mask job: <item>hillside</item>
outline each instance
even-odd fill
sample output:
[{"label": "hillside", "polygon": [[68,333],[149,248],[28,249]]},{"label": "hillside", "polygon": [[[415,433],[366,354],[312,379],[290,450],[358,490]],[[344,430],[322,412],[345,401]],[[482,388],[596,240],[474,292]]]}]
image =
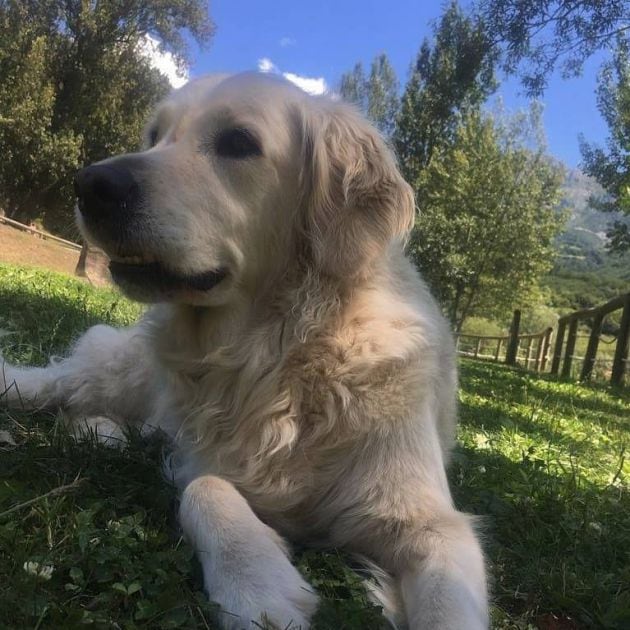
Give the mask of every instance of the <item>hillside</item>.
[{"label": "hillside", "polygon": [[0,263],[7,263],[39,267],[73,275],[79,258],[79,252],[52,240],[45,240],[34,235],[19,230],[8,225],[0,224]]},{"label": "hillside", "polygon": [[569,171],[564,188],[564,193],[560,208],[567,211],[569,215],[565,230],[557,239],[558,256],[553,269],[544,283],[552,292],[551,306],[562,311],[584,308],[596,305],[630,289],[630,253],[622,256],[609,254],[606,249],[606,229],[611,222],[623,218],[619,215],[599,212],[589,206],[589,197],[600,195],[603,191],[595,181],[577,169]]}]

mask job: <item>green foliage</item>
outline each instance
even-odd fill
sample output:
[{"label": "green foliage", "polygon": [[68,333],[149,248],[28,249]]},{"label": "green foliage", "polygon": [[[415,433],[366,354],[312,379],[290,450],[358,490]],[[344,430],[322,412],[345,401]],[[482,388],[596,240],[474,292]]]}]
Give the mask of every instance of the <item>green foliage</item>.
[{"label": "green foliage", "polygon": [[[630,583],[626,551],[630,546],[630,467],[622,455],[630,437],[627,393],[558,382],[501,366],[465,361],[462,365],[459,438],[449,475],[458,508],[480,516],[491,575],[493,629],[518,630],[536,626],[552,614],[570,626],[621,630],[630,624]],[[60,416],[10,412],[0,406],[0,426],[17,443],[13,446],[2,433],[0,446],[0,618],[5,627],[72,628],[81,626],[139,628],[216,628],[214,608],[203,598],[201,576],[191,550],[180,537],[175,524],[176,500],[174,489],[161,477],[162,443],[132,434],[126,450],[111,450],[93,441],[77,444],[65,435]],[[140,311],[114,292],[96,290],[64,276],[1,265],[0,270],[0,327],[11,333],[0,337],[4,353],[16,360],[42,363],[50,352],[60,352],[90,324],[100,321],[126,326]],[[323,597],[313,628],[363,630],[383,626],[377,607],[367,602],[364,588],[342,554],[301,549],[297,556],[298,566]],[[78,475],[78,483],[55,495],[42,496],[58,487],[71,485]]]},{"label": "green foliage", "polygon": [[601,212],[593,208],[590,201],[593,196],[601,197],[604,191],[593,179],[578,171],[570,171],[563,187],[561,207],[569,216],[565,229],[556,239],[556,258],[550,274],[542,279],[542,283],[548,290],[548,304],[561,313],[597,306],[627,291],[630,284],[630,252],[613,254],[608,251],[605,233],[609,226],[611,218],[619,220],[623,215]]},{"label": "green foliage", "polygon": [[630,9],[629,0],[537,0],[477,0],[477,11],[486,31],[503,51],[503,67],[509,73],[517,73],[530,95],[540,95],[546,87],[548,78],[558,67],[564,77],[578,76],[586,60],[599,50],[610,49],[620,39],[625,44],[629,43],[629,31],[627,19]]},{"label": "green foliage", "polygon": [[558,314],[555,308],[539,301],[532,300],[532,302],[522,309],[522,314],[520,324],[520,331],[525,334],[532,333],[530,334],[539,333],[548,328],[555,328],[558,320]]},{"label": "green foliage", "polygon": [[[629,68],[630,30],[627,20],[630,4],[629,0],[543,0],[534,3],[527,0],[477,0],[477,12],[485,29],[502,49],[504,69],[510,73],[518,73],[529,94],[540,95],[546,87],[548,78],[556,68],[560,68],[564,77],[580,75],[585,60],[600,50],[615,50],[614,59],[604,64],[599,77],[598,107],[608,125],[610,133],[606,149],[590,144],[582,137],[580,143],[586,172],[594,177],[604,188],[606,195],[593,199],[594,207],[609,211],[619,211],[630,215],[630,116],[630,72]],[[630,223],[626,220],[616,220],[609,232],[611,250],[620,252],[630,250]]]},{"label": "green foliage", "polygon": [[627,411],[630,401],[627,393],[566,383],[497,365],[463,361],[458,441],[450,476],[457,505],[483,517],[492,576],[490,586],[494,598],[493,628],[601,628],[620,630],[630,625],[630,578],[627,551],[630,547],[630,464],[627,457],[630,434],[630,423]]},{"label": "green foliage", "polygon": [[355,105],[360,109],[365,112],[366,108],[366,80],[362,64],[358,61],[355,65],[352,71],[343,74],[340,80],[339,89],[339,93],[344,100]]},{"label": "green foliage", "polygon": [[[598,94],[598,108],[609,128],[609,136],[606,149],[588,143],[581,137],[581,148],[585,172],[595,178],[607,194],[593,198],[593,206],[598,209],[610,212],[621,212],[630,216],[630,59],[627,48],[621,45],[617,52],[613,61],[605,64],[600,72]],[[619,252],[630,251],[630,220],[617,219],[607,233],[610,239],[609,248],[613,251]]]},{"label": "green foliage", "polygon": [[402,97],[399,115],[393,140],[403,175],[411,185],[415,186],[421,171],[428,166],[435,151],[452,140],[461,116],[478,108],[496,88],[494,76],[494,54],[485,33],[479,24],[463,13],[456,2],[450,2],[435,30],[434,41],[425,40],[412,67],[410,76]]},{"label": "green foliage", "polygon": [[357,63],[352,72],[343,74],[340,83],[339,92],[343,98],[359,107],[384,135],[389,136],[393,133],[399,105],[398,96],[398,81],[394,70],[386,55],[382,53],[374,58],[372,62],[369,77],[365,77],[361,63]]},{"label": "green foliage", "polygon": [[36,365],[45,364],[50,356],[64,352],[80,333],[95,324],[129,325],[137,319],[142,311],[138,305],[129,301],[115,290],[102,290],[96,291],[83,281],[46,271],[0,264],[0,339],[9,347],[5,355],[6,359]]},{"label": "green foliage", "polygon": [[86,2],[82,0],[1,0],[0,5],[0,152],[8,158],[0,168],[1,202],[7,215],[27,221],[43,215],[46,226],[73,236],[71,175],[78,165],[102,159],[113,153],[136,150],[147,112],[168,89],[167,80],[150,65],[149,59],[140,51],[147,35],[155,37],[182,62],[187,50],[183,34],[186,29],[199,44],[207,41],[213,30],[202,0],[169,0],[157,3],[144,0],[130,0],[126,2]]},{"label": "green foliage", "polygon": [[7,209],[9,215],[19,215],[29,207],[41,205],[49,192],[53,189],[75,169],[79,163],[81,140],[72,130],[66,129],[55,132],[53,126],[56,90],[53,77],[53,46],[49,38],[38,34],[36,28],[28,21],[21,22],[19,16],[0,13],[0,150],[3,156],[0,166],[0,204]]},{"label": "green foliage", "polygon": [[65,436],[62,428],[53,418],[39,417],[30,426],[31,434],[26,436],[12,426],[11,416],[3,416],[3,425],[11,427],[20,447],[3,452],[0,469],[3,482],[1,506],[12,503],[16,495],[27,501],[78,479],[78,489],[40,500],[8,517],[0,517],[0,555],[1,559],[0,616],[12,627],[29,627],[35,624],[50,628],[71,628],[86,625],[105,627],[204,628],[213,611],[201,592],[201,584],[194,573],[192,550],[175,539],[168,523],[168,515],[175,510],[175,493],[162,478],[159,464],[162,447],[158,442],[140,444],[137,436],[135,446],[122,452],[100,446],[94,442],[77,443]]},{"label": "green foliage", "polygon": [[385,135],[390,136],[394,129],[399,104],[398,99],[398,81],[394,70],[386,55],[382,53],[373,60],[367,85],[367,115]]},{"label": "green foliage", "polygon": [[550,268],[553,255],[553,239],[562,225],[562,218],[556,211],[562,170],[545,155],[536,138],[539,128],[538,110],[532,109],[529,118],[520,116],[501,124],[477,112],[466,114],[456,130],[452,145],[443,147],[419,176],[417,187],[419,214],[409,248],[409,252],[458,331],[469,315],[473,314],[504,320],[514,307],[524,300],[537,285],[539,277]]},{"label": "green foliage", "polygon": [[472,317],[467,318],[462,328],[462,332],[473,335],[488,336],[501,336],[506,334],[506,328],[501,323],[481,317],[472,316]]}]

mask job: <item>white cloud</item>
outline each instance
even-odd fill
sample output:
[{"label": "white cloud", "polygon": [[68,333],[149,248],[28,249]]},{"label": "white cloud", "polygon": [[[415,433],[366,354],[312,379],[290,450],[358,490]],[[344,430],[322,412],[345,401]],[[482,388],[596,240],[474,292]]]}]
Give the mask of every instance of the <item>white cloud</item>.
[{"label": "white cloud", "polygon": [[280,73],[277,67],[269,58],[265,57],[258,60],[258,70],[263,73]]},{"label": "white cloud", "polygon": [[312,95],[320,95],[326,93],[328,88],[324,77],[308,77],[289,72],[282,72],[269,58],[265,57],[258,60],[258,71],[265,73],[281,74],[286,79],[291,82],[304,91]]},{"label": "white cloud", "polygon": [[287,47],[293,46],[297,43],[295,39],[290,37],[282,37],[279,42],[280,46],[284,48]]},{"label": "white cloud", "polygon": [[301,76],[293,73],[286,72],[282,74],[287,79],[306,92],[312,95],[320,95],[325,93],[327,89],[327,85],[323,77],[314,78]]},{"label": "white cloud", "polygon": [[189,79],[189,74],[188,69],[184,69],[181,73],[172,54],[173,53],[160,51],[158,40],[147,34],[144,38],[140,45],[140,49],[141,53],[148,57],[152,66],[163,74],[174,88],[182,87]]}]

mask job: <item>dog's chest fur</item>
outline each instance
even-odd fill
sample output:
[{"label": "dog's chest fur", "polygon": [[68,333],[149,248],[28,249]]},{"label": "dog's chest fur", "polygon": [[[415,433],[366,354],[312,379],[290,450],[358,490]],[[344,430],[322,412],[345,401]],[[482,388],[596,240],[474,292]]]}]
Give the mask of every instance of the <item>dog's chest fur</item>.
[{"label": "dog's chest fur", "polygon": [[[340,316],[338,308],[315,310],[307,320],[304,307],[298,319],[273,317],[243,330],[232,332],[234,343],[218,345],[200,339],[182,338],[182,332],[196,329],[188,322],[169,321],[170,327],[180,325],[179,330],[161,331],[162,361],[168,371],[172,397],[181,416],[180,436],[185,452],[185,478],[201,474],[218,474],[234,483],[258,513],[277,523],[280,513],[292,521],[314,519],[309,514],[344,480],[371,439],[386,440],[410,419],[421,393],[419,359],[424,344],[419,322],[406,315],[402,318],[376,318],[364,309],[354,316],[352,309]],[[191,357],[190,343],[213,348],[208,352],[197,352],[198,362],[179,363],[177,356]]]}]

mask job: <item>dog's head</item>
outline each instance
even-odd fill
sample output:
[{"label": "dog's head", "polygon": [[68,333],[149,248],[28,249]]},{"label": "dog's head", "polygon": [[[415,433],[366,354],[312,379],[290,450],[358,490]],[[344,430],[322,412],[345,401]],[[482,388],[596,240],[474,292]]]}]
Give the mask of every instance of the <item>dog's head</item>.
[{"label": "dog's head", "polygon": [[266,283],[277,281],[293,264],[340,279],[350,279],[369,272],[370,264],[393,244],[402,242],[413,222],[413,194],[397,170],[393,156],[378,133],[350,107],[330,99],[311,97],[285,81],[265,75],[245,74],[232,77],[212,77],[192,82],[161,103],[146,130],[145,151],[118,156],[84,168],[77,174],[78,222],[86,237],[104,249],[110,257],[113,278],[129,296],[144,301],[168,301],[206,305],[226,304],[237,292],[254,292]]}]

